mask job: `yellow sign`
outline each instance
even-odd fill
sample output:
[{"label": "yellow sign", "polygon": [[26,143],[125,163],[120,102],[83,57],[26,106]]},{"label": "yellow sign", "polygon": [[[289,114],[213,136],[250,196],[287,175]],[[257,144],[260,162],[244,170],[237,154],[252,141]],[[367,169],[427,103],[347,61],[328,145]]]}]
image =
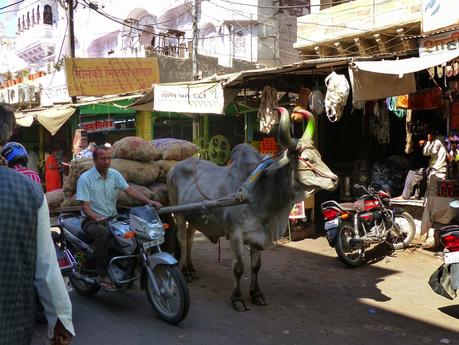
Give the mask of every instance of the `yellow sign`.
[{"label": "yellow sign", "polygon": [[75,58],[65,60],[65,66],[67,79],[68,91],[70,96],[96,96],[121,94],[151,89],[153,84],[159,82],[159,70],[157,58]]}]

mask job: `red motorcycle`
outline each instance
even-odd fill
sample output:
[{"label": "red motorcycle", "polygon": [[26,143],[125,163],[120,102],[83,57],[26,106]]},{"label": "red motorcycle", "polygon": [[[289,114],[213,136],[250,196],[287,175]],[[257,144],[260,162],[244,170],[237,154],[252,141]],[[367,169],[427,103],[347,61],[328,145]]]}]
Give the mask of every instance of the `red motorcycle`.
[{"label": "red motorcycle", "polygon": [[320,206],[324,217],[326,237],[330,245],[335,248],[337,254],[344,263],[352,267],[360,266],[365,258],[365,250],[371,245],[386,242],[394,249],[402,249],[408,246],[414,238],[415,232],[415,224],[411,215],[399,208],[391,208],[389,192],[379,191],[359,185],[355,185],[354,189],[364,191],[363,195],[353,203],[338,203],[334,201],[326,201]]}]

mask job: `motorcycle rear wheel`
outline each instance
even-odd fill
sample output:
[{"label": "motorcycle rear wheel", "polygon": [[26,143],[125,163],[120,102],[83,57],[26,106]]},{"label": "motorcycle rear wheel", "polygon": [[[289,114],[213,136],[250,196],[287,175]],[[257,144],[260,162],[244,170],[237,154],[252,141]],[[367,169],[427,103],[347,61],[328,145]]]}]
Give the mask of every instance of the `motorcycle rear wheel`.
[{"label": "motorcycle rear wheel", "polygon": [[[70,273],[69,279],[74,289],[81,295],[87,297],[91,297],[98,293],[101,287],[98,285],[89,285],[84,282],[71,274]],[[82,260],[84,256],[83,252],[78,254],[80,255],[75,255],[75,253],[72,253],[76,259],[77,263],[76,273],[79,274],[84,270],[86,265],[85,260]]]},{"label": "motorcycle rear wheel", "polygon": [[363,245],[358,248],[352,248],[349,241],[355,237],[354,231],[352,223],[348,222],[342,222],[336,239],[335,250],[338,256],[342,262],[351,267],[358,267],[363,263],[364,259],[364,249]]},{"label": "motorcycle rear wheel", "polygon": [[168,323],[172,324],[176,324],[184,319],[189,311],[190,301],[189,291],[185,281],[177,265],[166,265],[162,264],[154,267],[152,273],[158,285],[159,292],[156,291],[150,277],[147,276],[147,282],[146,291],[147,297],[152,307],[155,311],[159,318]]},{"label": "motorcycle rear wheel", "polygon": [[[407,212],[403,212],[395,215],[395,223],[401,227],[402,233],[401,235],[397,235],[394,231],[391,231],[386,238],[385,241],[387,243],[391,246],[392,249],[397,250],[405,248],[411,243],[415,235],[416,229],[414,221],[411,215]],[[397,219],[401,220],[402,219],[407,223],[402,226],[398,223]]]}]

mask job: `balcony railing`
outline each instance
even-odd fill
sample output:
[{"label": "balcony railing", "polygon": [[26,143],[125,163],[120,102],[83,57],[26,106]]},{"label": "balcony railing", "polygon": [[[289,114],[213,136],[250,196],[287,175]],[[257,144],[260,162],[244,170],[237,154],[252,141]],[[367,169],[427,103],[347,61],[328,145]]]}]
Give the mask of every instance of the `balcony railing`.
[{"label": "balcony railing", "polygon": [[402,27],[414,23],[420,23],[422,18],[422,0],[358,0],[331,7],[323,10],[317,13],[307,15],[298,18],[297,41],[294,45],[295,48],[306,48],[315,46],[320,43],[336,41],[341,39],[369,35],[380,32],[395,27]]},{"label": "balcony railing", "polygon": [[22,32],[17,36],[16,45],[16,51],[21,52],[26,49],[30,46],[33,46],[43,41],[49,43],[53,38],[53,26],[46,24],[41,24],[33,27],[26,31]]}]

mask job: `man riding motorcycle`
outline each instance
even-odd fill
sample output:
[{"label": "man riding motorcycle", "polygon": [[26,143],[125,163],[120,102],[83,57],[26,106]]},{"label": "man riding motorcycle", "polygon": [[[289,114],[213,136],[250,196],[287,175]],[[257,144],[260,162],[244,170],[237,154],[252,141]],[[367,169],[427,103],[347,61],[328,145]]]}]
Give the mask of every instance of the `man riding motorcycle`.
[{"label": "man riding motorcycle", "polygon": [[111,162],[111,153],[108,147],[102,145],[97,147],[93,153],[94,167],[81,175],[78,181],[76,199],[81,202],[82,212],[86,217],[82,223],[82,229],[89,238],[95,242],[95,248],[98,271],[101,286],[106,289],[113,289],[115,287],[108,276],[108,242],[111,238],[111,234],[107,226],[102,221],[106,218],[117,214],[116,205],[118,189],[123,191],[132,198],[142,203],[155,207],[163,207],[159,202],[153,201],[146,197],[129,185],[124,178],[117,170],[110,168]]}]

